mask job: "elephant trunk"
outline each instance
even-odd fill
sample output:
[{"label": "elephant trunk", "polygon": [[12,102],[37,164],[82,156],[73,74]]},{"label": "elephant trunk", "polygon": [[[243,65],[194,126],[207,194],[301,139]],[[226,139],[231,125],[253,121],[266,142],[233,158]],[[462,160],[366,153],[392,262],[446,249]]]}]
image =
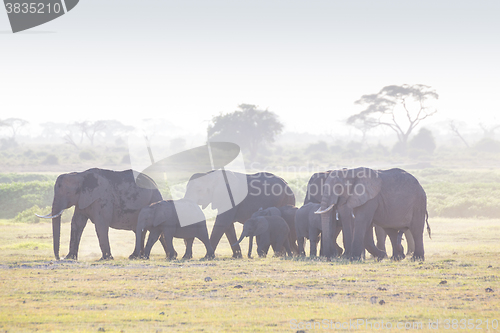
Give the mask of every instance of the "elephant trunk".
[{"label": "elephant trunk", "polygon": [[62,214],[67,207],[66,203],[62,203],[58,200],[54,199],[51,215],[44,218],[52,218],[53,243],[53,247],[54,253],[56,260],[60,259],[59,255],[60,241],[61,217]]},{"label": "elephant trunk", "polygon": [[327,257],[328,258],[333,256],[332,249],[333,248],[332,244],[332,240],[331,238],[326,236],[326,235],[330,235],[331,232],[330,227],[330,214],[328,211],[321,214],[322,234],[321,240],[321,244],[323,251],[323,255]]},{"label": "elephant trunk", "polygon": [[61,259],[59,257],[60,237],[61,217],[60,215],[52,219],[53,240],[53,247],[54,253],[56,260],[57,260]]},{"label": "elephant trunk", "polygon": [[242,233],[240,237],[236,243],[231,246],[234,246],[239,245],[243,239],[247,236],[245,232],[246,231],[242,231]]}]

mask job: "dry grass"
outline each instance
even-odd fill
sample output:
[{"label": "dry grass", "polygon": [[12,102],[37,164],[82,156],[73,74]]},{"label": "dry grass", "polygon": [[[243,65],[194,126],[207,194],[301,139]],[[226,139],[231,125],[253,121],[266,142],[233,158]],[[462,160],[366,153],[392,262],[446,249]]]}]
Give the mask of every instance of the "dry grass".
[{"label": "dry grass", "polygon": [[[423,331],[428,331],[429,320],[439,320],[439,331],[445,331],[445,319],[466,319],[483,320],[482,330],[486,332],[486,321],[499,320],[500,265],[499,256],[500,220],[431,219],[432,240],[425,236],[426,262],[400,262],[367,260],[353,263],[342,261],[327,262],[318,260],[287,260],[276,258],[232,260],[226,238],[218,247],[216,261],[165,261],[161,246],[156,244],[150,261],[130,261],[126,258],[132,251],[134,243],[133,232],[111,230],[110,237],[114,261],[96,262],[100,253],[93,225],[89,223],[82,238],[79,261],[53,261],[51,224],[35,225],[0,223],[0,284],[0,330],[12,332],[34,331],[125,332],[215,331],[250,332],[316,331],[307,327],[299,327],[299,322],[320,322],[324,319],[339,323],[360,320],[376,323],[423,323]],[[61,255],[68,250],[69,224],[62,224]],[[200,258],[206,253],[201,242],[195,241],[195,258]],[[181,256],[185,247],[180,240],[174,245]],[[357,331],[368,331],[366,324],[358,326]],[[377,296],[377,303],[373,304],[370,299]],[[377,304],[384,299],[385,305]]]}]

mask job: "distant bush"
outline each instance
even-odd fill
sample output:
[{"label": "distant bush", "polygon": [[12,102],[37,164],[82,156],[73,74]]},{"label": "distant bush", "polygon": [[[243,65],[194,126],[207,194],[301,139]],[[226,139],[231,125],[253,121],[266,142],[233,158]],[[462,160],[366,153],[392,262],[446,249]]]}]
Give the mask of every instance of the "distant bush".
[{"label": "distant bush", "polygon": [[475,144],[474,147],[475,150],[482,152],[496,153],[500,152],[500,142],[490,138],[485,138]]},{"label": "distant bush", "polygon": [[328,146],[326,142],[322,141],[318,141],[317,143],[313,143],[311,144],[305,149],[306,153],[321,153],[323,154],[327,152],[328,150]]},{"label": "distant bush", "polygon": [[58,165],[59,163],[58,157],[56,155],[50,154],[51,155],[47,155],[43,161],[41,163],[45,165]]},{"label": "distant bush", "polygon": [[92,160],[96,159],[95,153],[93,151],[89,150],[84,150],[79,153],[79,158],[83,160]]},{"label": "distant bush", "polygon": [[36,205],[34,205],[34,206],[17,214],[14,219],[14,221],[18,222],[34,224],[35,223],[39,223],[41,219],[34,214],[40,214],[41,209]]},{"label": "distant bush", "polygon": [[53,189],[54,183],[51,181],[31,181],[33,182],[20,183],[0,184],[0,218],[11,219],[15,217],[18,213],[37,205],[43,207],[51,205],[53,200]]},{"label": "distant bush", "polygon": [[445,182],[424,185],[428,198],[428,210],[431,216],[437,216],[455,218],[483,217],[488,218],[500,218],[500,184],[496,183],[461,183],[450,183]]},{"label": "distant bush", "polygon": [[0,183],[11,183],[20,182],[41,181],[55,181],[56,177],[56,176],[37,174],[23,174],[13,173],[10,173],[6,174],[0,174]]},{"label": "distant bush", "polygon": [[419,132],[410,140],[408,146],[410,150],[419,151],[430,154],[432,154],[436,148],[436,145],[434,137],[431,131],[425,128],[421,128]]}]

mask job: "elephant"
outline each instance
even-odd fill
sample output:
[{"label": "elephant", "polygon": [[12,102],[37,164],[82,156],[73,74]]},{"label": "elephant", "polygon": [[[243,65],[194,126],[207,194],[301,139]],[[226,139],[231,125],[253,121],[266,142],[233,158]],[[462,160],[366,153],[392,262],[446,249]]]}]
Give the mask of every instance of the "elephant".
[{"label": "elephant", "polygon": [[[427,200],[425,191],[415,177],[403,170],[396,168],[388,170],[377,170],[361,167],[354,169],[343,169],[330,172],[323,186],[321,206],[315,213],[321,215],[323,232],[329,232],[329,217],[334,206],[336,207],[342,227],[345,252],[348,258],[355,260],[360,259],[368,239],[374,240],[370,232],[373,224],[380,226],[388,233],[394,250],[399,251],[398,238],[398,232],[407,228],[411,231],[415,242],[415,249],[412,260],[424,260],[423,232],[426,221],[428,231],[430,236],[430,228],[426,219],[427,209]],[[324,252],[327,257],[335,256],[335,251],[329,239],[324,242]],[[385,252],[375,248],[371,253],[380,258],[385,257]]]},{"label": "elephant", "polygon": [[[266,209],[261,208],[250,217],[267,216],[278,216],[283,218],[287,223],[290,230],[289,236],[289,240],[292,253],[297,254],[299,253],[297,243],[297,237],[295,225],[295,215],[298,209],[297,207],[290,205],[286,205],[281,207],[270,207]],[[253,236],[250,236],[249,238],[248,257],[251,258],[252,249],[253,243]]]},{"label": "elephant", "polygon": [[244,237],[251,236],[256,236],[257,246],[258,246],[257,251],[259,257],[266,257],[269,247],[272,246],[274,251],[274,255],[279,256],[283,255],[283,247],[285,250],[287,255],[291,257],[292,253],[290,247],[288,235],[289,233],[289,228],[287,223],[282,217],[276,216],[258,216],[260,217],[249,218],[245,223],[240,237],[236,245],[242,241]]},{"label": "elephant", "polygon": [[258,208],[279,207],[287,205],[295,205],[295,196],[285,180],[270,173],[264,172],[252,174],[245,174],[224,170],[217,170],[204,173],[195,173],[188,181],[184,198],[194,201],[204,209],[211,203],[211,207],[218,210],[214,226],[210,238],[211,245],[215,251],[224,232],[232,245],[233,258],[242,258],[241,249],[237,240],[234,226],[235,222],[245,223]]},{"label": "elephant", "polygon": [[[48,215],[39,217],[52,218],[53,238],[53,246],[55,258],[59,260],[61,214],[65,209],[75,206],[74,214],[71,221],[71,231],[69,252],[64,259],[77,259],[80,240],[84,229],[89,218],[94,223],[102,254],[101,260],[113,259],[110,248],[108,233],[109,228],[136,231],[137,221],[140,210],[155,202],[163,199],[154,181],[147,176],[131,170],[117,171],[95,168],[80,172],[76,172],[59,175],[54,186],[54,197],[52,207],[52,212]],[[136,180],[134,174],[138,175]]]},{"label": "elephant", "polygon": [[[300,256],[305,256],[304,245],[305,239],[309,239],[310,243],[310,257],[315,257],[317,253],[317,245],[320,239],[320,235],[323,236],[321,231],[322,231],[321,217],[313,213],[320,208],[320,204],[309,202],[298,209],[298,210],[295,216],[295,229],[297,234],[298,248]],[[330,236],[334,241],[338,253],[340,256],[344,250],[335,242],[342,228],[339,222],[338,224],[335,216],[330,215],[331,221]],[[320,255],[322,255],[322,251],[320,249]]]},{"label": "elephant", "polygon": [[[332,170],[327,170],[329,171],[314,173],[309,180],[307,186],[307,190],[304,202],[304,205],[310,202],[320,204],[323,196],[323,188],[328,177]],[[386,252],[385,242],[387,234],[384,229],[375,225],[374,227],[377,240],[377,246],[373,245],[373,239],[366,239],[365,244],[366,249],[373,255],[379,259],[386,256],[385,252]],[[414,241],[410,230],[406,229],[404,232],[408,245],[408,254],[414,252]],[[330,218],[333,219],[333,216],[337,210],[332,210]],[[371,238],[372,233],[370,233]]]},{"label": "elephant", "polygon": [[[202,241],[206,248],[205,260],[214,258],[214,252],[209,240],[205,217],[199,206],[193,202],[183,199],[179,200],[165,200],[154,203],[142,209],[139,214],[136,232],[136,245],[134,255],[138,257],[143,246],[142,245],[143,240],[141,235],[145,229],[150,231],[147,243],[144,250],[144,254],[143,258],[148,259],[152,247],[163,232],[167,245],[167,259],[175,259],[177,254],[173,246],[173,238],[184,238],[186,245],[186,250],[183,259],[192,259],[192,245],[195,237]],[[200,222],[185,226],[181,226],[178,215],[180,210],[193,216],[195,220]]]}]

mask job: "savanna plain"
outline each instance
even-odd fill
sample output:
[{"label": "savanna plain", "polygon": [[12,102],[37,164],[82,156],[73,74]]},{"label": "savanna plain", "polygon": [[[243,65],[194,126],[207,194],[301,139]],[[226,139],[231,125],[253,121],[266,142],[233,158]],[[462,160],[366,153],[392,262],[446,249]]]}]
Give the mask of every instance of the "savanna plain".
[{"label": "savanna plain", "polygon": [[[115,261],[97,261],[101,254],[93,225],[89,221],[82,237],[78,260],[53,260],[51,223],[26,223],[13,219],[0,219],[0,332],[54,331],[103,332],[187,332],[191,331],[220,332],[274,332],[385,331],[478,331],[491,332],[500,331],[500,259],[500,219],[495,217],[475,217],[474,209],[487,210],[495,216],[498,173],[484,172],[494,178],[483,184],[472,177],[478,173],[471,171],[426,170],[411,172],[421,181],[429,196],[431,240],[425,231],[426,261],[413,263],[409,258],[396,262],[390,260],[376,261],[368,255],[363,262],[301,258],[254,258],[232,259],[230,247],[224,236],[216,251],[216,259],[208,261],[198,260],[206,254],[201,241],[195,240],[194,259],[167,261],[161,245],[155,244],[150,260],[127,260],[134,247],[134,233],[110,229],[111,248]],[[62,223],[61,254],[68,252],[70,223]],[[473,215],[466,218],[446,217],[460,209]],[[184,249],[183,240],[175,240],[174,245],[181,258]],[[303,188],[307,182],[307,176],[289,182]],[[465,184],[458,180],[466,178],[477,185]],[[242,252],[246,254],[248,242],[243,242]],[[211,217],[208,221],[210,231],[214,221]],[[236,223],[237,233],[241,233],[241,225]]]}]

